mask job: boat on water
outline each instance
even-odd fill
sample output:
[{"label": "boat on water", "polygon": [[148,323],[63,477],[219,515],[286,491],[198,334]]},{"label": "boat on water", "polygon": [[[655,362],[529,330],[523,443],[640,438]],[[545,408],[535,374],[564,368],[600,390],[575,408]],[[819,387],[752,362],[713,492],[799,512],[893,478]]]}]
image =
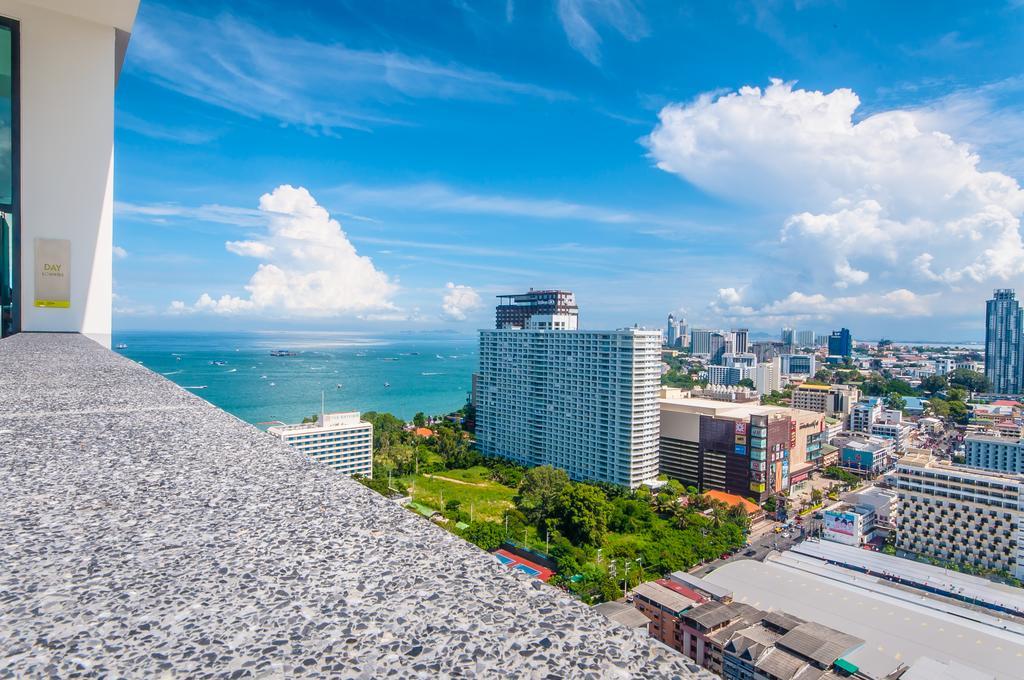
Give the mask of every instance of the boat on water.
[{"label": "boat on water", "polygon": [[337,383],[336,385],[336,389],[342,389],[343,386],[342,383]]},{"label": "boat on water", "polygon": [[207,386],[205,385],[202,385],[198,386],[185,386],[185,389],[194,390],[202,390],[207,388]]},{"label": "boat on water", "polygon": [[270,352],[270,356],[277,357],[295,356],[296,354],[295,352],[288,350],[273,350]]},{"label": "boat on water", "polygon": [[115,349],[121,350],[129,348],[127,347],[129,346],[125,343],[118,343],[115,347]]},{"label": "boat on water", "polygon": [[273,382],[271,382],[270,381],[269,386],[274,386],[277,384]]},{"label": "boat on water", "polygon": [[261,375],[260,377],[261,381],[263,379],[267,379],[268,376],[266,375]]},{"label": "boat on water", "polygon": [[227,364],[227,362],[223,360],[212,360],[209,362],[211,366],[212,365],[219,366],[223,366]]},{"label": "boat on water", "polygon": [[389,388],[390,387],[390,383],[389,382],[385,382],[384,385],[385,388]]}]

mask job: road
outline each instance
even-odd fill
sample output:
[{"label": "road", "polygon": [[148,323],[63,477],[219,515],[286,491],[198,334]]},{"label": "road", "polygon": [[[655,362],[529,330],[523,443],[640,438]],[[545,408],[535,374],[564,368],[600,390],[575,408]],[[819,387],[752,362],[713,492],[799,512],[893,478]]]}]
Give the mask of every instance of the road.
[{"label": "road", "polygon": [[807,516],[801,524],[807,525],[805,529],[801,529],[800,523],[795,523],[793,528],[783,532],[789,531],[790,535],[789,539],[783,538],[783,534],[778,534],[771,532],[749,543],[746,547],[739,550],[728,558],[724,560],[720,559],[702,565],[692,572],[695,576],[702,577],[721,566],[729,562],[742,559],[763,560],[771,550],[783,551],[788,549],[808,535],[815,533],[820,530],[820,521]]}]

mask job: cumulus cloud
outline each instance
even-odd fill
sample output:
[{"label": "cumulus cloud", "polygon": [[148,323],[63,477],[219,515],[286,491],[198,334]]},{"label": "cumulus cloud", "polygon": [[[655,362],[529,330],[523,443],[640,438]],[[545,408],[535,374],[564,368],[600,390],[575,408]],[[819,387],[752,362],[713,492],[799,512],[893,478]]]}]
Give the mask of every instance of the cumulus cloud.
[{"label": "cumulus cloud", "polygon": [[191,307],[178,300],[170,304],[169,313],[204,312],[231,314],[258,312],[282,316],[326,316],[396,309],[391,300],[398,286],[384,273],[376,269],[369,257],[359,255],[341,227],[305,188],[282,185],[260,198],[259,209],[263,217],[265,232],[248,240],[227,242],[226,247],[231,253],[262,260],[245,286],[246,296],[222,294],[218,297],[204,292]]},{"label": "cumulus cloud", "polygon": [[851,89],[838,89],[829,93],[797,89],[791,84],[774,79],[767,88],[747,87],[722,95],[704,94],[691,103],[666,105],[660,113],[660,122],[645,142],[656,165],[711,193],[773,213],[789,214],[778,229],[775,262],[766,261],[766,272],[750,289],[757,292],[742,303],[726,288],[715,305],[723,313],[766,316],[853,312],[865,314],[929,314],[936,295],[960,292],[974,303],[993,284],[1001,285],[1024,273],[1024,243],[1019,236],[1024,194],[1016,180],[1004,173],[982,170],[980,157],[967,145],[935,128],[935,116],[908,110],[883,111],[854,122],[860,99]]},{"label": "cumulus cloud", "polygon": [[460,321],[465,320],[468,314],[482,306],[482,301],[480,296],[472,287],[464,285],[457,285],[449,281],[446,285],[446,292],[443,298],[442,305],[443,314],[447,319]]}]

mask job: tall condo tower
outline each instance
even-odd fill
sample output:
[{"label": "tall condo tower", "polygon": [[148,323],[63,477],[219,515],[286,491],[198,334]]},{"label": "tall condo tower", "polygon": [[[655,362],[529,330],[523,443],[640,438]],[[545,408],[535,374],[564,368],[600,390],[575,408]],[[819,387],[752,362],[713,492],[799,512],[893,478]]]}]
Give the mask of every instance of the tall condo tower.
[{"label": "tall condo tower", "polygon": [[985,372],[992,385],[993,392],[1018,395],[1024,386],[1022,379],[1022,350],[1024,315],[1013,289],[996,289],[993,296],[986,304]]},{"label": "tall condo tower", "polygon": [[[548,326],[546,309],[535,318],[527,315],[516,325],[480,331],[480,370],[476,382],[477,444],[484,455],[505,457],[528,466],[549,465],[563,469],[574,479],[610,482],[634,488],[658,476],[658,446],[661,331],[635,329],[592,331]],[[503,301],[523,296],[500,296]]]}]

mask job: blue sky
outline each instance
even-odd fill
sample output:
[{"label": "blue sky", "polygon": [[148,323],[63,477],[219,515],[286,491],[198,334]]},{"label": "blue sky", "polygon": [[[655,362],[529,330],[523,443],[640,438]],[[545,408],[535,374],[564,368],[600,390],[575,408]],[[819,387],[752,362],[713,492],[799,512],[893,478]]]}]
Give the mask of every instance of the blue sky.
[{"label": "blue sky", "polygon": [[983,301],[993,288],[1024,283],[1020,226],[1024,200],[1024,2],[918,3],[798,1],[642,2],[627,0],[476,1],[396,2],[157,2],[143,0],[117,94],[115,321],[116,328],[294,328],[384,331],[446,328],[465,332],[491,324],[494,295],[540,286],[575,289],[585,327],[660,326],[669,311],[683,312],[693,326],[743,326],[773,332],[783,324],[822,331],[846,324],[860,338],[963,339],[981,336]]}]

